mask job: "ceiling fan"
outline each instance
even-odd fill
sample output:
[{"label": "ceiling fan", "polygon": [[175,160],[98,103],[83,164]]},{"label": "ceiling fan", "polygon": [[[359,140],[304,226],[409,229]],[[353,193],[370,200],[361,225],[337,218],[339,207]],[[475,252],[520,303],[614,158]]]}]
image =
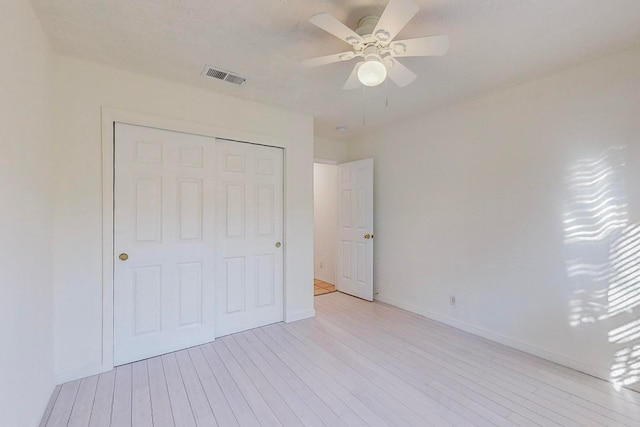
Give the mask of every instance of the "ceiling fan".
[{"label": "ceiling fan", "polygon": [[400,57],[421,56],[441,56],[447,52],[449,45],[449,36],[440,35],[393,41],[395,37],[420,9],[413,0],[390,0],[381,16],[366,16],[360,19],[358,28],[354,31],[328,13],[320,13],[310,18],[309,22],[346,42],[352,46],[352,50],[340,53],[303,60],[303,66],[314,67],[349,60],[359,57],[364,59],[357,63],[342,89],[355,89],[362,84],[370,87],[379,85],[388,77],[400,87],[410,84],[417,76],[396,59]]}]

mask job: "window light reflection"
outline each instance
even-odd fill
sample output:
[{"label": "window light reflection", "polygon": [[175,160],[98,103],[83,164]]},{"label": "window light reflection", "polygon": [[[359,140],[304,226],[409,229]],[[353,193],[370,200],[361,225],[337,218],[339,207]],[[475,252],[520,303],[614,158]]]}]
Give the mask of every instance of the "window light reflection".
[{"label": "window light reflection", "polygon": [[640,382],[640,319],[629,320],[629,314],[640,305],[640,224],[630,222],[624,183],[625,164],[624,159],[625,147],[613,147],[596,158],[577,161],[568,171],[566,182],[566,204],[563,219],[565,244],[573,257],[566,262],[567,277],[574,284],[573,297],[569,303],[569,322],[571,326],[577,327],[605,320],[617,325],[607,334],[608,341],[616,348],[610,368],[610,378],[616,389]]}]

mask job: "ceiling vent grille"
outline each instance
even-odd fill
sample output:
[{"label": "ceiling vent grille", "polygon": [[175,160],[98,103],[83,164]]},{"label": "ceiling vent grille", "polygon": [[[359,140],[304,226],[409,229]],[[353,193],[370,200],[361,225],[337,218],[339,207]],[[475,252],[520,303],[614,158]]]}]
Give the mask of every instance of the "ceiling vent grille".
[{"label": "ceiling vent grille", "polygon": [[206,65],[202,73],[202,75],[239,85],[243,85],[246,81],[246,78],[240,76],[228,71],[223,70],[207,65]]}]

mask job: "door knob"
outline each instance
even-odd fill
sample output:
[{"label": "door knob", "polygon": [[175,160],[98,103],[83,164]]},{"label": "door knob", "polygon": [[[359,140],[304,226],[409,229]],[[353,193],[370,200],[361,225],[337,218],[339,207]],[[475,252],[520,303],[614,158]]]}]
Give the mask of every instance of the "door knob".
[{"label": "door knob", "polygon": [[364,235],[365,240],[366,239],[370,239],[373,238],[373,235],[369,234],[368,234]]},{"label": "door knob", "polygon": [[123,261],[126,261],[128,258],[128,254],[124,253],[122,253],[119,255],[119,259]]},{"label": "door knob", "polygon": [[280,248],[281,246],[281,242],[276,242],[275,245],[276,248]]}]

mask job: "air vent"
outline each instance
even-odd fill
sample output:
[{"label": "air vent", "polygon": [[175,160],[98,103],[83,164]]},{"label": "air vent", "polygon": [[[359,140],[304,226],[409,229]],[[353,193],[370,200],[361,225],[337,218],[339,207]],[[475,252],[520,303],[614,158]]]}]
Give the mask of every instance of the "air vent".
[{"label": "air vent", "polygon": [[244,78],[231,72],[215,68],[211,66],[206,65],[202,73],[202,75],[229,82],[234,84],[241,85],[246,82],[246,78]]}]

